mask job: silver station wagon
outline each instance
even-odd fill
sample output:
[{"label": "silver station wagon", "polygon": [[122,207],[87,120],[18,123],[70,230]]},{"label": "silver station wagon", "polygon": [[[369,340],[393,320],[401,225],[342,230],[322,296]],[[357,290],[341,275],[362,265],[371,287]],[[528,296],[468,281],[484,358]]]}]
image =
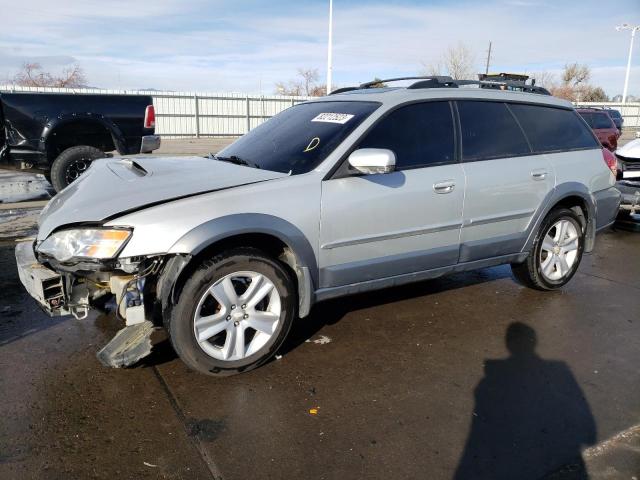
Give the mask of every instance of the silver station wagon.
[{"label": "silver station wagon", "polygon": [[281,345],[294,321],[305,321],[314,302],[500,264],[510,264],[517,281],[540,290],[554,290],[566,284],[577,271],[583,253],[593,250],[596,233],[614,222],[621,196],[614,187],[616,162],[612,154],[602,148],[588,126],[567,102],[550,96],[540,87],[502,82],[455,81],[447,77],[420,77],[407,88],[376,88],[380,81],[338,91],[326,97],[293,106],[259,126],[217,154],[204,158],[131,157],[96,160],[84,175],[51,200],[40,215],[38,239],[16,246],[20,278],[33,297],[52,315],[74,314],[78,319],[109,300],[125,326],[97,355],[105,365],[127,366],[150,352],[152,330],[165,327],[176,352],[189,367],[204,373],[222,376],[249,370],[267,361]]}]

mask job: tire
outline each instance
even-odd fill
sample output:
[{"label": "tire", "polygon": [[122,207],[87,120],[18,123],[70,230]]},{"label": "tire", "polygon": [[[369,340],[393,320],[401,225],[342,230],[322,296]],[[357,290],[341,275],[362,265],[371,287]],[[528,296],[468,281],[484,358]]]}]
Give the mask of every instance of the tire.
[{"label": "tire", "polygon": [[97,159],[106,157],[107,155],[97,148],[89,146],[76,146],[63,150],[53,162],[50,174],[50,180],[56,192],[59,192],[75,180],[90,166],[91,162]]},{"label": "tire", "polygon": [[[520,283],[528,287],[540,290],[554,290],[560,288],[570,281],[577,270],[581,260],[585,243],[585,232],[579,217],[571,210],[564,208],[559,208],[551,211],[543,221],[537,234],[530,254],[525,262],[518,264],[510,264],[514,276]],[[564,240],[560,238],[562,225],[566,225]]]},{"label": "tire", "polygon": [[[192,369],[205,374],[217,376],[227,376],[251,370],[263,364],[274,355],[286,337],[297,312],[297,295],[291,277],[282,265],[255,249],[243,248],[231,250],[206,261],[196,269],[186,282],[177,302],[165,324],[174,348],[186,365]],[[258,289],[259,294],[253,295],[252,282]],[[254,329],[257,324],[263,331]]]}]

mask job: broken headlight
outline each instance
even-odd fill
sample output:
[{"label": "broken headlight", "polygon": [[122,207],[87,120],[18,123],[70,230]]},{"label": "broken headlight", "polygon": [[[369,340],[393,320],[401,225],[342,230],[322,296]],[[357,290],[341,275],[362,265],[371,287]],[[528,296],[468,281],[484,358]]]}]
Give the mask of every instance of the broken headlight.
[{"label": "broken headlight", "polygon": [[124,229],[74,229],[56,232],[44,240],[37,248],[38,252],[52,257],[61,262],[69,261],[73,258],[108,259],[114,258],[130,237],[132,232]]}]

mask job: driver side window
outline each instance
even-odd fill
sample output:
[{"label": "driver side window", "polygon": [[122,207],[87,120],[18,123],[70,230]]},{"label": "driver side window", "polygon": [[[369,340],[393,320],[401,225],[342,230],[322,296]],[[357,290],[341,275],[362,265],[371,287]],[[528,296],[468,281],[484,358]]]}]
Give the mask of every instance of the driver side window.
[{"label": "driver side window", "polygon": [[382,148],[392,150],[396,156],[396,169],[400,170],[446,164],[455,162],[455,141],[453,115],[450,103],[445,101],[428,102],[411,104],[399,108],[380,120],[359,144],[357,148]]}]

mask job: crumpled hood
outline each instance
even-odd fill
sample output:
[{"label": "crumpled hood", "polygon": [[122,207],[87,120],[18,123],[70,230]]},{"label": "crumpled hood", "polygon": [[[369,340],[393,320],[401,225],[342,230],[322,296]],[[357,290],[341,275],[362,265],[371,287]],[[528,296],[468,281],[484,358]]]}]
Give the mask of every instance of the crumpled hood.
[{"label": "crumpled hood", "polygon": [[188,196],[287,176],[287,174],[246,167],[202,157],[137,157],[127,158],[113,158],[96,160],[80,178],[53,198],[42,211],[39,221],[38,240],[42,240],[58,227],[75,223],[95,223],[134,210]]}]

